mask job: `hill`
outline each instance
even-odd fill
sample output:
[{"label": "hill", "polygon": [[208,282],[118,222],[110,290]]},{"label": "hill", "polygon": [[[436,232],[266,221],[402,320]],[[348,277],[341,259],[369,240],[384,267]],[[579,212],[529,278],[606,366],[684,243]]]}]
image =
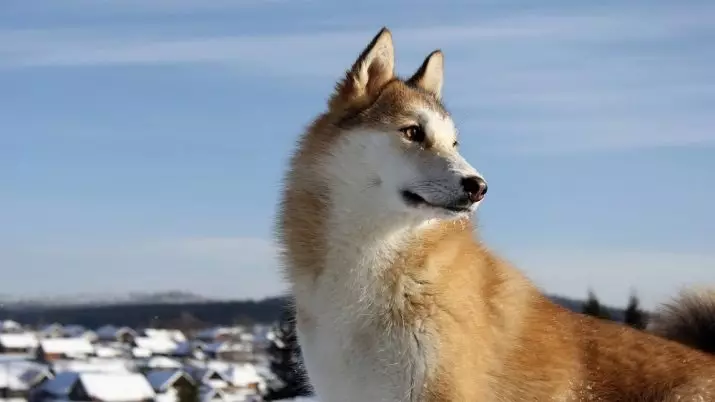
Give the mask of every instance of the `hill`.
[{"label": "hill", "polygon": [[[163,298],[158,301],[153,296],[142,300],[134,300],[130,303],[78,304],[64,305],[32,304],[12,304],[0,306],[0,319],[10,319],[30,325],[42,325],[56,322],[82,325],[89,328],[95,328],[108,324],[133,327],[162,326],[178,328],[217,325],[250,324],[256,323],[269,324],[275,322],[280,316],[281,311],[287,300],[283,297],[274,297],[256,301],[252,300],[236,301],[219,301],[207,300],[172,303]],[[550,296],[555,302],[571,310],[580,312],[584,301],[557,296]],[[605,307],[612,319],[622,321],[624,313],[623,308]]]}]

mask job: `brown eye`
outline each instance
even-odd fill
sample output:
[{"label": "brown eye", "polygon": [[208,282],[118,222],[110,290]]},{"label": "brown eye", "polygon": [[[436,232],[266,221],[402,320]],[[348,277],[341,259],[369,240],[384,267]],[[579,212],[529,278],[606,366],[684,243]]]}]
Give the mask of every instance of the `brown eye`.
[{"label": "brown eye", "polygon": [[405,127],[400,130],[403,134],[406,139],[413,142],[421,143],[425,141],[426,135],[422,127],[418,125],[413,125],[411,126]]}]

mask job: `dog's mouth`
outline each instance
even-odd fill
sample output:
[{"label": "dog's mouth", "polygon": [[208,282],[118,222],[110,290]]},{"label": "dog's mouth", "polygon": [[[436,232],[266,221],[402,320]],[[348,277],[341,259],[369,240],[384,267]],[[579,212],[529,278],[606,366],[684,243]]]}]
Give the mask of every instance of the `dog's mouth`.
[{"label": "dog's mouth", "polygon": [[441,209],[457,213],[470,212],[473,203],[466,198],[458,203],[444,204],[436,204],[428,201],[418,194],[408,190],[403,190],[401,193],[402,198],[407,205],[414,207],[426,206],[427,207]]}]

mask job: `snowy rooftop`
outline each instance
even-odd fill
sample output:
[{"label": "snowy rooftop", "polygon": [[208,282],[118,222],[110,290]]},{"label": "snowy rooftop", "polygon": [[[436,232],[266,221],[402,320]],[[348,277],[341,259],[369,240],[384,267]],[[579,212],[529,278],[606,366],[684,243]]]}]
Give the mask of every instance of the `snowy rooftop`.
[{"label": "snowy rooftop", "polygon": [[140,400],[154,398],[156,394],[150,384],[144,376],[138,373],[89,373],[65,372],[59,374],[53,379],[45,383],[42,387],[43,390],[57,397],[66,396],[79,381],[88,394],[92,397],[105,402],[120,402],[130,400]]},{"label": "snowy rooftop", "polygon": [[85,338],[47,338],[39,341],[40,346],[45,353],[72,355],[86,355],[94,353],[95,350],[92,344]]}]

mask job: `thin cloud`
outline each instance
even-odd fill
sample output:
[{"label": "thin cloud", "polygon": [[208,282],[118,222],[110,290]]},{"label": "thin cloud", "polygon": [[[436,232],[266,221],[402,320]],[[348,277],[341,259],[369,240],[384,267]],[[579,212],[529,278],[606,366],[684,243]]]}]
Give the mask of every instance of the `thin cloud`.
[{"label": "thin cloud", "polygon": [[[331,66],[341,54],[351,55],[373,35],[376,28],[346,31],[341,30],[312,33],[292,32],[277,35],[257,34],[199,37],[142,37],[140,26],[125,32],[110,32],[99,29],[73,29],[0,31],[0,65],[14,68],[34,66],[94,66],[124,64],[209,63],[245,63],[250,65],[269,66],[276,72],[286,70],[285,59],[290,58],[307,65],[297,69],[292,62],[292,73],[314,70],[316,65],[326,64]],[[513,45],[528,47],[532,41],[547,41],[552,45],[600,43],[652,39],[697,34],[710,27],[715,21],[713,14],[696,10],[674,12],[668,9],[643,16],[641,12],[620,13],[527,15],[479,20],[467,24],[432,26],[413,28],[391,27],[395,33],[398,50],[407,53],[417,51],[426,52],[436,47],[461,49],[479,52],[480,46],[498,45],[505,41],[511,41]]]}]

